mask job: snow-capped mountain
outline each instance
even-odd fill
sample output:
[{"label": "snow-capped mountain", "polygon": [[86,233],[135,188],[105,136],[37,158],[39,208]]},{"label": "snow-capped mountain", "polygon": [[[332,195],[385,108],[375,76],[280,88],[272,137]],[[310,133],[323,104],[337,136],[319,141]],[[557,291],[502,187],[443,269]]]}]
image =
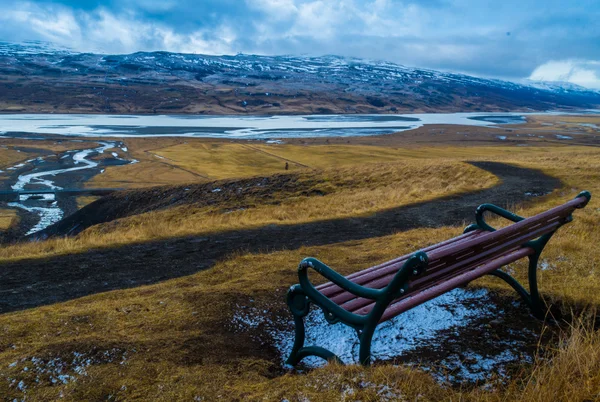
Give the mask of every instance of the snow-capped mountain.
[{"label": "snow-capped mountain", "polygon": [[600,103],[600,93],[572,84],[525,81],[518,83],[408,67],[391,63],[333,56],[313,57],[291,56],[261,56],[240,54],[233,56],[214,56],[160,52],[142,52],[126,55],[110,55],[74,52],[40,43],[21,45],[0,42],[0,111],[59,112],[178,113],[387,113],[401,112],[545,110],[563,108],[597,108]]}]

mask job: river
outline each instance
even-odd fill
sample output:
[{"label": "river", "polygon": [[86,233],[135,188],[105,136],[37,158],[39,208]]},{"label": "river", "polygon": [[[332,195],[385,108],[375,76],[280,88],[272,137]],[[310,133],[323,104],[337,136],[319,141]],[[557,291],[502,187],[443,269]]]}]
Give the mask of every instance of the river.
[{"label": "river", "polygon": [[63,135],[67,136],[124,137],[176,136],[239,139],[260,139],[306,137],[379,135],[414,129],[426,124],[449,124],[479,126],[492,126],[500,124],[513,124],[524,123],[526,114],[520,113],[448,113],[442,114],[363,115],[233,116],[173,115],[104,115],[14,114],[0,115],[0,135],[13,135],[18,133]]},{"label": "river", "polygon": [[[90,141],[89,145],[98,145],[93,147],[63,152],[60,157],[54,154],[45,155],[22,162],[6,169],[9,174],[10,190],[49,190],[62,189],[65,184],[70,188],[81,186],[86,179],[94,175],[102,172],[99,162],[91,159],[91,157],[101,154],[110,149],[120,149],[125,153],[126,149],[120,141]],[[43,194],[39,195],[31,194],[29,195],[21,195],[18,202],[9,202],[8,206],[25,210],[38,216],[38,220],[30,226],[25,234],[29,235],[38,232],[62,219],[69,206],[65,200],[57,200],[53,194]],[[118,165],[138,162],[118,157],[114,152],[111,158],[103,158],[102,164]]]}]

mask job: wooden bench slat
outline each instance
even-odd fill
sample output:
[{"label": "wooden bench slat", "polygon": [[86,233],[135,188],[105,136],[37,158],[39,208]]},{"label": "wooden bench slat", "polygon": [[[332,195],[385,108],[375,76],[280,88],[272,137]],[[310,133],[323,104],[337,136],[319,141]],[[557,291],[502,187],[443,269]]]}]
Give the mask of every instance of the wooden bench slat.
[{"label": "wooden bench slat", "polygon": [[391,304],[383,315],[379,322],[384,322],[416,306],[432,299],[438,296],[472,281],[505,265],[535,253],[534,249],[528,248],[522,248],[520,249],[488,262],[472,270],[470,270],[459,275],[416,294],[409,298],[400,300],[393,304]]},{"label": "wooden bench slat", "polygon": [[[586,200],[577,198],[562,205],[493,232],[473,231],[426,248],[421,250],[428,253],[431,267],[435,268],[437,263],[448,249],[454,246],[458,248],[456,253],[465,252],[472,253],[477,252],[469,249],[481,243],[483,248],[491,247],[496,243],[507,237],[517,236],[520,232],[526,231],[536,226],[542,225],[548,221],[559,220],[571,214],[574,209]],[[395,273],[413,253],[386,262],[349,275],[345,278],[364,286],[372,280]],[[316,287],[323,295],[331,298],[347,292],[330,281]],[[446,265],[448,263],[451,257],[447,257]]]},{"label": "wooden bench slat", "polygon": [[[508,255],[512,255],[523,248],[519,247],[515,247],[498,255],[492,260],[478,261],[472,263],[461,268],[452,269],[447,275],[430,278],[427,282],[423,281],[401,297],[397,298],[393,303],[396,303],[401,300],[410,298],[423,291],[436,286],[439,284],[468,272],[488,262]],[[350,312],[361,315],[365,315],[369,313],[374,304],[371,299],[359,298],[355,298],[339,306]],[[511,262],[517,261],[516,260],[510,261]]]},{"label": "wooden bench slat", "polygon": [[[458,271],[462,268],[489,259],[521,247],[523,243],[536,238],[555,229],[559,226],[560,222],[554,222],[513,239],[508,242],[502,243],[494,248],[489,249],[480,253],[476,253],[472,257],[458,261],[451,265],[441,264],[433,265],[427,269],[425,275],[409,282],[409,290],[404,297],[408,297],[413,291],[417,291],[437,281],[445,280],[448,273],[452,274]],[[358,301],[352,304],[347,303],[352,300],[362,300],[351,293],[344,291],[344,292],[329,298],[335,303],[350,311],[354,311],[356,305],[360,305],[363,303]],[[367,287],[376,289],[380,289],[386,286],[391,280],[395,274],[394,272],[363,285]],[[369,298],[364,300],[370,302]]]},{"label": "wooden bench slat", "polygon": [[[396,272],[413,253],[411,253],[395,259],[357,272],[347,276],[346,278],[358,284],[362,285],[373,277],[377,277]],[[465,241],[470,238],[472,238],[487,233],[481,230],[476,230],[456,237],[440,243],[427,247],[421,250],[426,252],[445,247],[461,241]],[[332,282],[328,282],[315,287],[324,295],[330,297],[342,292],[346,292],[341,288]]]},{"label": "wooden bench slat", "polygon": [[[483,236],[458,244],[458,250],[468,249],[474,246],[487,242],[500,241],[511,235],[515,235],[523,231],[526,231],[533,226],[537,224],[542,224],[552,221],[558,221],[569,216],[578,205],[582,204],[585,200],[581,198],[577,198],[557,207],[544,212],[493,232],[485,233]],[[448,250],[437,250],[428,255],[431,263],[438,259],[445,257],[444,252]]]}]

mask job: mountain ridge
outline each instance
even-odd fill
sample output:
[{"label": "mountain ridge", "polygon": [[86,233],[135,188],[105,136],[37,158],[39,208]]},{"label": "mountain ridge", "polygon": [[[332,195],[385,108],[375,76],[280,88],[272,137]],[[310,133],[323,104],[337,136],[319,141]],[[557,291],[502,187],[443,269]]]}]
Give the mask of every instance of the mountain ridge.
[{"label": "mountain ridge", "polygon": [[600,105],[600,92],[568,83],[527,81],[520,83],[404,66],[389,62],[334,56],[263,56],[242,54],[218,56],[162,52],[139,52],[121,55],[83,53],[57,49],[42,44],[24,45],[0,43],[0,112],[147,113],[263,114],[340,113],[470,112],[535,111],[558,109],[595,109]]}]

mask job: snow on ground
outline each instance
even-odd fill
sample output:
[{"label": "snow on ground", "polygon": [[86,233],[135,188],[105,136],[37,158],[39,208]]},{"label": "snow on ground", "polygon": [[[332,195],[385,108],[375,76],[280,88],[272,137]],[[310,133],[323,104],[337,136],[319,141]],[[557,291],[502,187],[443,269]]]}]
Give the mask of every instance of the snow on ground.
[{"label": "snow on ground", "polygon": [[8,368],[11,372],[4,377],[8,382],[10,387],[16,388],[26,396],[28,388],[36,385],[40,383],[59,384],[67,384],[71,382],[75,382],[80,377],[88,375],[87,369],[93,365],[103,364],[117,362],[121,365],[127,364],[128,352],[121,349],[115,348],[92,354],[73,352],[64,357],[44,358],[33,356],[20,359],[9,364]]},{"label": "snow on ground", "polygon": [[[531,364],[532,360],[529,356],[523,356],[516,354],[509,348],[497,355],[492,357],[485,357],[479,354],[471,352],[465,353],[463,356],[453,355],[439,363],[446,370],[439,372],[433,372],[432,375],[440,382],[461,382],[465,381],[474,382],[486,380],[491,377],[491,373],[494,371],[500,376],[506,375],[506,371],[505,366],[512,363],[524,361]],[[428,367],[423,368],[427,371],[432,369]]]},{"label": "snow on ground", "polygon": [[51,207],[30,207],[20,203],[12,202],[7,204],[8,206],[13,207],[19,208],[35,213],[39,216],[39,220],[36,225],[31,228],[25,235],[29,235],[39,231],[59,221],[64,217],[64,213],[59,207],[55,205]]},{"label": "snow on ground", "polygon": [[600,126],[595,124],[589,123],[580,123],[577,125],[584,127],[591,128],[595,129],[600,130]]},{"label": "snow on ground", "polygon": [[15,170],[24,166],[25,166],[25,163],[22,163],[18,164],[8,168],[8,170]]},{"label": "snow on ground", "polygon": [[[484,289],[473,290],[465,289],[456,289],[404,313],[378,326],[372,341],[372,357],[377,360],[390,360],[423,347],[433,348],[445,346],[438,343],[442,338],[439,334],[443,331],[457,331],[470,325],[476,320],[486,316],[493,317],[494,313],[488,291]],[[306,327],[306,339],[305,346],[314,345],[323,347],[333,352],[346,364],[358,364],[359,343],[356,331],[341,323],[330,325],[325,319],[320,309],[314,307],[305,319]],[[274,323],[266,310],[249,307],[241,307],[233,318],[233,325],[237,330],[246,331],[252,330],[265,332],[272,345],[278,350],[282,364],[291,352],[294,339],[293,322],[290,317],[288,322],[283,325]],[[474,381],[486,378],[491,375],[491,370],[502,371],[501,365],[520,360],[518,353],[513,353],[508,341],[505,352],[490,356],[482,356],[474,352],[467,351],[463,358],[457,357],[441,363],[449,371],[455,372],[454,377]],[[324,361],[314,356],[303,360],[304,365],[314,368],[323,365]],[[439,373],[439,368],[419,367]],[[453,380],[438,373],[436,378]]]}]

